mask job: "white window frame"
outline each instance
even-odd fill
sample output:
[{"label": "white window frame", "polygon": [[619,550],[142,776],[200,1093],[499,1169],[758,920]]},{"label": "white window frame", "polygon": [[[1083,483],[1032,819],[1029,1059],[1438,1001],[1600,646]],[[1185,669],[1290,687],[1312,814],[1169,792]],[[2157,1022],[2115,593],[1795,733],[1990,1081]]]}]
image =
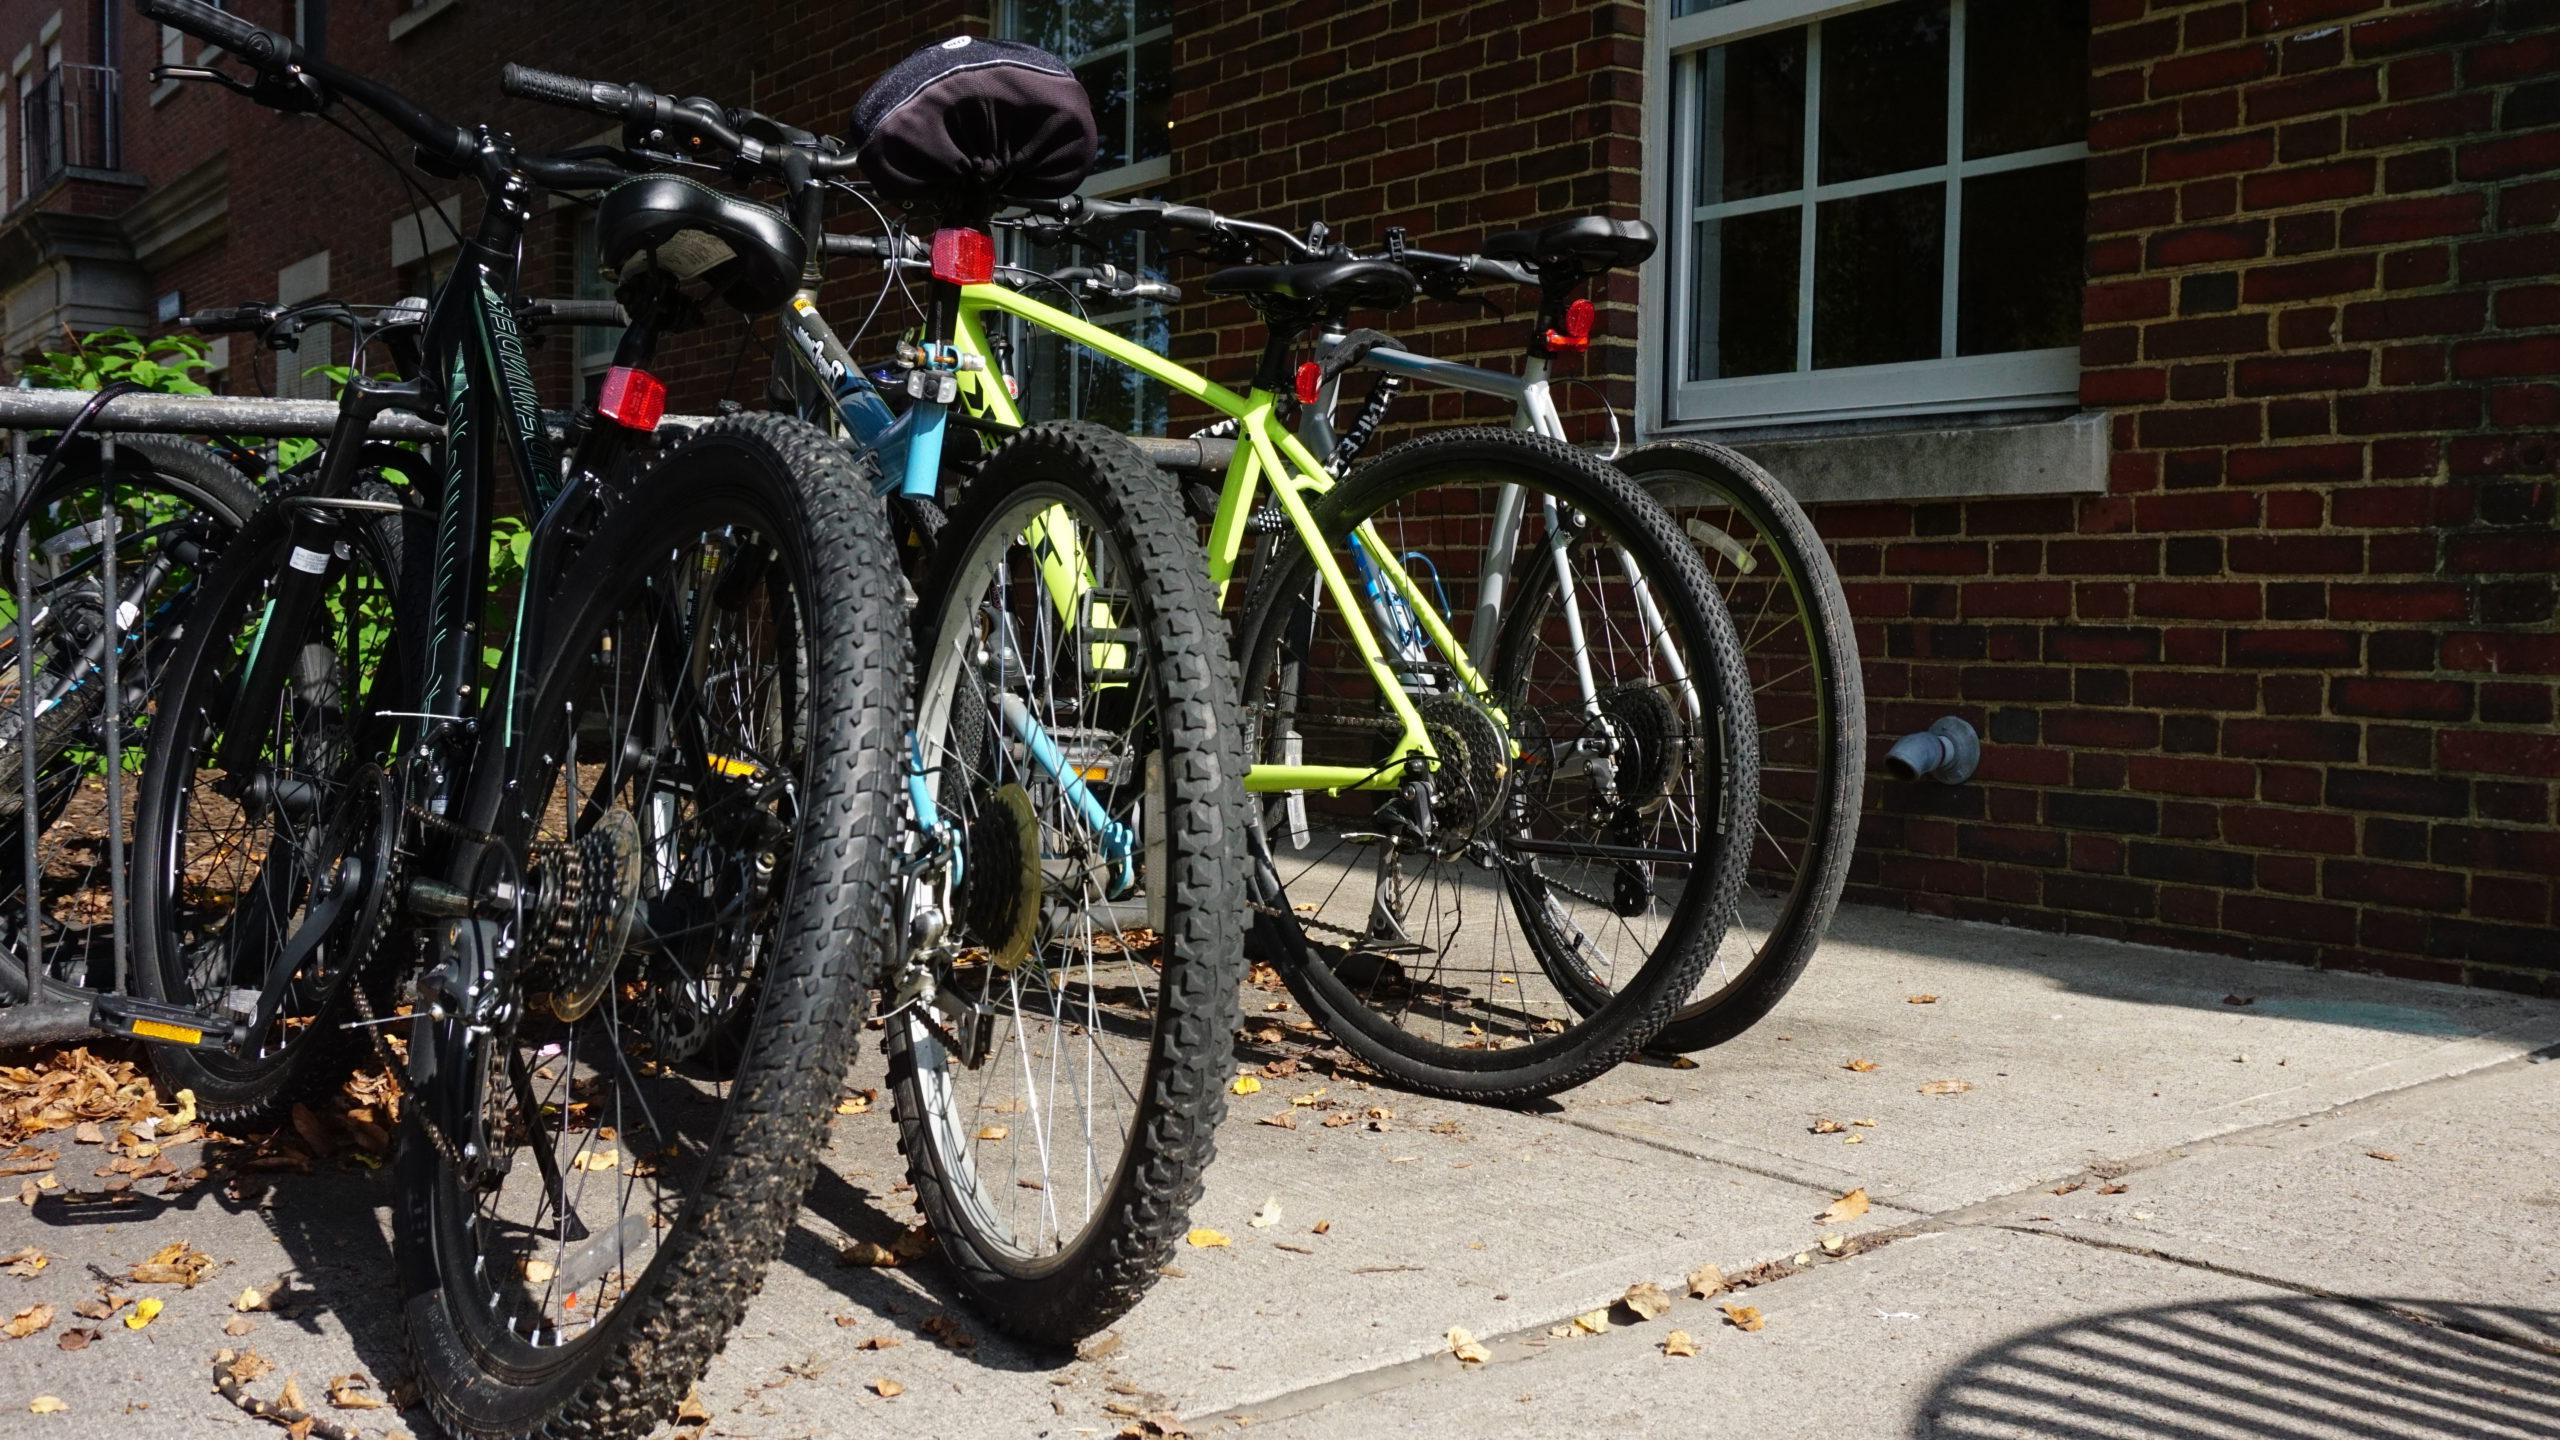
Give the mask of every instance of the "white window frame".
[{"label": "white window frame", "polygon": [[[1166,183],[1171,178],[1171,145],[1168,137],[1167,154],[1125,164],[1090,176],[1079,192],[1100,198]],[[1107,57],[1123,57],[1129,73],[1134,75],[1137,51],[1146,44],[1171,37],[1173,27],[1169,18],[1167,23],[1141,32],[1135,31],[1120,40],[1090,51],[1058,56],[1071,70]],[[1026,4],[1043,0],[1001,0],[997,10],[999,36],[1018,39],[1026,31],[1020,16]],[[1133,91],[1130,97],[1130,131],[1120,138],[1124,144],[1135,139],[1136,97]]]},{"label": "white window frame", "polygon": [[[1966,0],[1948,0],[1958,19],[1951,39],[1946,110],[1950,163],[1854,182],[1820,184],[1815,148],[1820,120],[1820,32],[1808,34],[1805,106],[1806,156],[1801,188],[1781,195],[1699,206],[1693,199],[1699,99],[1679,79],[1691,56],[1714,47],[1890,4],[1899,0],[1742,0],[1684,16],[1673,16],[1674,0],[1653,0],[1646,59],[1646,92],[1664,102],[1647,106],[1644,177],[1645,211],[1665,240],[1643,274],[1648,313],[1662,317],[1660,341],[1638,348],[1638,424],[1644,431],[1752,427],[1919,415],[2076,405],[2081,364],[2079,346],[1976,356],[1955,356],[1963,178],[2087,158],[2085,141],[1972,162],[1961,158]],[[1812,370],[1814,207],[1823,201],[1929,183],[1946,185],[1940,358],[1884,365]],[[1796,370],[1777,374],[1697,381],[1685,377],[1696,313],[1685,276],[1692,268],[1697,220],[1801,206]]]},{"label": "white window frame", "polygon": [[[305,370],[334,363],[342,355],[335,349],[340,328],[333,324],[315,324],[304,329],[293,350],[276,353],[276,375],[273,390],[278,398],[329,399],[333,397],[326,376],[306,376]],[[323,297],[330,292],[331,253],[324,249],[278,270],[277,304],[290,305]]]}]

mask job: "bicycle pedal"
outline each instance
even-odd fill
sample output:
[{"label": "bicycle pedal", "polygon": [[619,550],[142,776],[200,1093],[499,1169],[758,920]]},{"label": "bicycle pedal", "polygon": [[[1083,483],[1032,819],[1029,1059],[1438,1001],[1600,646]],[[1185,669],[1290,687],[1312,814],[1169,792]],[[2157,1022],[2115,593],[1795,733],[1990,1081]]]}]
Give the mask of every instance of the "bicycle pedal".
[{"label": "bicycle pedal", "polygon": [[245,1037],[246,1023],[220,1018],[200,1010],[119,994],[104,994],[93,1000],[90,1019],[92,1026],[105,1033],[141,1040],[148,1043],[233,1053]]}]

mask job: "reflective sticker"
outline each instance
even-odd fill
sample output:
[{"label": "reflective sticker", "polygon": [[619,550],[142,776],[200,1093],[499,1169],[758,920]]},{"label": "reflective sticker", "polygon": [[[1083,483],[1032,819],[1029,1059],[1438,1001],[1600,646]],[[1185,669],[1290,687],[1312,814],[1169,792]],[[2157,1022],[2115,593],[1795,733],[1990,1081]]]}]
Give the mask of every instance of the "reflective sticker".
[{"label": "reflective sticker", "polygon": [[289,561],[292,568],[314,574],[323,574],[327,570],[329,557],[326,553],[312,550],[298,545],[292,551]]}]

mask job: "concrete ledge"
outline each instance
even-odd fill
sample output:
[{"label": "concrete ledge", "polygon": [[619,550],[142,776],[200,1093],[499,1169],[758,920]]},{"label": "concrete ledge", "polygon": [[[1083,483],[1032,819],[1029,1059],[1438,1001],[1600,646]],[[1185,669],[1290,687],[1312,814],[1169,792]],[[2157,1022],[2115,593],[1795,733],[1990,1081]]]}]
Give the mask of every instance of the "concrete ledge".
[{"label": "concrete ledge", "polygon": [[388,36],[394,42],[453,8],[460,0],[427,0],[427,2],[389,21]]},{"label": "concrete ledge", "polygon": [[1727,442],[1764,466],[1801,501],[1809,504],[1859,500],[1928,499],[2047,494],[2097,494],[2106,490],[2109,456],[2109,425],[2104,413],[2090,413],[2053,420],[1999,426],[1955,427]]}]

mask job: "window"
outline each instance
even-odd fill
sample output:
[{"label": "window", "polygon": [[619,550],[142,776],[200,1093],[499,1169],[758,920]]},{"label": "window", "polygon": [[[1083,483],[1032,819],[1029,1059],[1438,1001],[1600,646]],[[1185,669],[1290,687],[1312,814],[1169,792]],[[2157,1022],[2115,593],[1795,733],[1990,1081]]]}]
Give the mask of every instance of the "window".
[{"label": "window", "polygon": [[[570,332],[574,337],[573,359],[576,391],[582,402],[592,403],[600,387],[602,375],[614,362],[622,332],[607,327],[581,326]],[[594,210],[590,208],[569,215],[564,222],[575,227],[573,250],[573,295],[580,299],[615,299],[615,285],[600,273],[599,244]]]},{"label": "window", "polygon": [[2076,395],[2085,195],[2087,0],[1669,0],[1662,33],[1672,90],[1664,157],[1670,326],[1658,390],[1668,422],[1722,426],[2070,404]]},{"label": "window", "polygon": [[[1096,171],[1082,188],[1085,194],[1106,197],[1159,185],[1170,176],[1170,107],[1172,80],[1170,0],[1010,0],[1003,6],[1004,34],[1046,48],[1073,67],[1092,99],[1101,144]],[[1085,418],[1127,431],[1163,434],[1170,421],[1169,401],[1160,385],[1038,329],[1016,325],[1013,367],[1024,412],[1030,418]],[[1043,275],[1070,265],[1111,264],[1124,271],[1164,279],[1144,239],[1131,233],[1101,253],[1017,242],[1008,245],[1008,263]],[[1093,324],[1160,351],[1170,344],[1170,325],[1162,307],[1150,303],[1117,310],[1087,309],[1075,299],[1035,284],[1033,298],[1081,314]]]},{"label": "window", "polygon": [[[331,399],[334,395],[334,384],[326,373],[313,373],[326,366],[344,365],[347,357],[339,351],[340,327],[316,323],[303,331],[294,349],[277,353],[274,394],[281,398]],[[330,255],[324,250],[278,271],[277,302],[289,305],[326,296],[330,287]]]},{"label": "window", "polygon": [[1089,193],[1108,193],[1163,181],[1169,173],[1172,66],[1170,0],[1008,0],[1004,7],[1004,34],[1040,46],[1070,64],[1091,97],[1100,141],[1100,155]]}]

